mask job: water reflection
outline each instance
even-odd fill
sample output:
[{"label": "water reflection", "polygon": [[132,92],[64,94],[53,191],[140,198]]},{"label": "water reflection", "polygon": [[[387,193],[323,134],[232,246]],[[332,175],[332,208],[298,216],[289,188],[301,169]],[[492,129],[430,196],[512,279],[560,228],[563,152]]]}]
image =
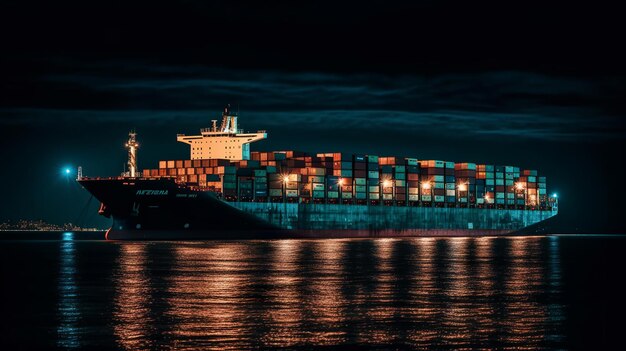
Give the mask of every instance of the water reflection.
[{"label": "water reflection", "polygon": [[247,340],[241,340],[240,336],[248,326],[242,312],[245,305],[252,302],[246,296],[251,261],[251,248],[238,245],[217,245],[187,244],[175,249],[175,274],[171,276],[169,292],[171,296],[169,302],[171,310],[167,312],[177,323],[172,336],[180,349],[215,348],[233,345],[225,349],[246,348],[250,346]]},{"label": "water reflection", "polygon": [[[379,345],[406,345],[419,348],[439,348],[454,344],[456,348],[493,348],[540,349],[559,342],[560,330],[554,326],[562,322],[562,307],[555,298],[545,299],[545,294],[558,294],[560,287],[558,241],[546,243],[549,238],[486,238],[343,240],[287,240],[243,242],[124,244],[120,254],[115,296],[114,329],[121,349],[136,350],[152,348],[173,349],[239,350],[252,348],[334,346],[358,344]],[[154,263],[165,255],[172,263],[159,268],[159,281],[155,281]],[[161,245],[155,253],[145,248],[149,245]],[[155,338],[156,329],[162,330],[159,338]]]},{"label": "water reflection", "polygon": [[69,232],[62,233],[62,240],[60,246],[60,255],[59,260],[60,264],[58,288],[59,297],[58,308],[59,322],[57,327],[58,345],[63,348],[76,348],[80,347],[79,337],[80,333],[78,326],[80,315],[80,311],[78,301],[78,289],[76,281],[77,270],[76,261],[76,251],[75,244],[73,240],[73,233]]},{"label": "water reflection", "polygon": [[150,338],[149,330],[152,326],[154,321],[150,319],[149,302],[151,298],[148,277],[146,273],[147,268],[146,251],[147,245],[138,243],[128,243],[122,245],[117,265],[118,270],[115,275],[115,290],[113,315],[114,325],[113,332],[119,347],[126,350],[149,350],[154,341]]}]

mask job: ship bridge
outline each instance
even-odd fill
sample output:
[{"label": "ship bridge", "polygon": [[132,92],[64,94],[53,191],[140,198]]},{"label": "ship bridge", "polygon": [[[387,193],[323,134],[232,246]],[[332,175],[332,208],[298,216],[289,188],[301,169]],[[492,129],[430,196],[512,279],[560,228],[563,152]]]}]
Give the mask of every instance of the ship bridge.
[{"label": "ship bridge", "polygon": [[242,130],[237,128],[237,120],[238,116],[230,111],[230,104],[224,110],[222,114],[222,123],[218,129],[217,120],[212,120],[212,128],[202,128],[199,135],[193,135],[177,134],[177,141],[185,143],[190,145],[190,159],[227,159],[232,161],[245,160],[250,160],[250,143],[267,138],[267,132],[262,130],[252,133],[247,133]]}]

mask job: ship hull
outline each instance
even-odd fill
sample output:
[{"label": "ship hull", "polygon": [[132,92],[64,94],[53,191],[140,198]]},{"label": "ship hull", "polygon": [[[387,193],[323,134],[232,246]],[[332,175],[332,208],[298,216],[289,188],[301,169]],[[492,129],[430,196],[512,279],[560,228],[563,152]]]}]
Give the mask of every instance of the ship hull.
[{"label": "ship hull", "polygon": [[211,239],[253,239],[296,238],[362,238],[430,236],[478,236],[519,235],[526,228],[556,215],[556,211],[534,211],[495,209],[352,205],[288,203],[232,202],[223,201],[209,191],[197,191],[179,185],[168,179],[145,180],[121,179],[91,179],[78,181],[103,204],[101,212],[112,217],[112,225],[105,237],[110,240],[156,240]]}]

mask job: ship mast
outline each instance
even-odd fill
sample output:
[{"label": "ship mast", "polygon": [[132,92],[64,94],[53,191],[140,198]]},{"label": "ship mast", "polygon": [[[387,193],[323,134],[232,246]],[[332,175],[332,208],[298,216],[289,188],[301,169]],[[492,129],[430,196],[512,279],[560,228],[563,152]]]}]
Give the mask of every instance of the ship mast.
[{"label": "ship mast", "polygon": [[137,171],[137,166],[136,153],[139,146],[138,142],[136,141],[136,137],[137,133],[133,130],[134,131],[129,132],[129,138],[126,143],[126,147],[128,150],[128,159],[129,173],[130,177],[136,177]]}]

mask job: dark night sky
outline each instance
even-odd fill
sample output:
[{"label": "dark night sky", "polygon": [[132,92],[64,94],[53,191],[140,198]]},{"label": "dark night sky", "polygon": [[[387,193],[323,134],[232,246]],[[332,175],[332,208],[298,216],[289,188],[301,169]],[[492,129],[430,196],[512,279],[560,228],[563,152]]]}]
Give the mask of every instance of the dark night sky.
[{"label": "dark night sky", "polygon": [[98,1],[4,1],[0,6],[1,55],[0,62],[0,145],[2,152],[0,181],[6,185],[0,203],[0,219],[39,218],[58,223],[80,219],[85,225],[107,225],[95,214],[96,204],[80,215],[90,195],[59,174],[62,167],[82,165],[86,175],[116,175],[127,157],[122,146],[129,128],[137,128],[141,144],[140,167],[155,168],[158,159],[187,158],[188,148],[175,142],[175,133],[194,133],[217,117],[225,103],[240,105],[240,125],[249,130],[268,129],[270,139],[253,145],[253,149],[296,149],[308,151],[340,151],[511,165],[534,169],[547,176],[549,190],[560,193],[561,213],[547,224],[555,232],[624,232],[623,199],[626,93],[623,45],[624,22],[618,9],[589,4],[528,2],[479,2],[416,1],[409,4],[386,1],[298,4],[292,1],[241,2],[227,1],[132,2]]}]

